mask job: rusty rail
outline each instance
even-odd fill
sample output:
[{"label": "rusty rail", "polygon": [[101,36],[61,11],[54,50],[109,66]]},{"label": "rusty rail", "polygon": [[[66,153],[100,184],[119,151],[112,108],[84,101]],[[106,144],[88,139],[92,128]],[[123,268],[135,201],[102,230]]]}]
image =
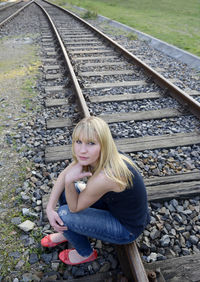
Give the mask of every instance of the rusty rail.
[{"label": "rusty rail", "polygon": [[64,57],[72,80],[75,88],[76,94],[77,97],[81,108],[84,115],[84,117],[86,117],[90,116],[90,114],[86,103],[84,98],[79,84],[72,66],[68,55],[63,43],[63,42],[58,32],[56,27],[53,22],[51,18],[44,8],[36,2],[35,2],[42,10],[50,22],[54,32],[55,33],[61,47],[62,52]]},{"label": "rusty rail", "polygon": [[[37,3],[36,3],[42,10],[45,14],[49,20],[59,42],[66,62],[68,68],[76,91],[76,94],[79,100],[80,105],[84,115],[84,117],[90,116],[90,114],[85,100],[78,82],[69,58],[61,38],[52,20],[46,10]],[[130,268],[132,273],[132,276],[136,282],[147,282],[149,281],[145,270],[139,253],[135,241],[131,244],[125,245],[125,249],[127,254],[128,259]]]},{"label": "rusty rail", "polygon": [[130,268],[135,281],[140,282],[147,282],[149,281],[143,264],[141,260],[141,259],[137,246],[135,242],[133,242],[133,243],[125,245],[124,246],[129,262]]}]

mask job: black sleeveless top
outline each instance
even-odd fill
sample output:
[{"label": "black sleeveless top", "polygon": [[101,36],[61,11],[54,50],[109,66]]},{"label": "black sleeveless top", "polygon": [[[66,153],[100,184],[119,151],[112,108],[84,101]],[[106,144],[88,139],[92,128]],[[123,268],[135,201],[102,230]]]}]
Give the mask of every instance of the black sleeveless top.
[{"label": "black sleeveless top", "polygon": [[139,235],[145,229],[146,225],[150,222],[150,218],[148,210],[147,197],[146,189],[141,175],[138,170],[131,166],[132,165],[127,164],[128,168],[133,174],[133,185],[126,189],[121,192],[109,192],[102,196],[99,201],[98,201],[91,207],[102,208],[108,210],[112,213],[112,215],[118,219],[129,231]]}]

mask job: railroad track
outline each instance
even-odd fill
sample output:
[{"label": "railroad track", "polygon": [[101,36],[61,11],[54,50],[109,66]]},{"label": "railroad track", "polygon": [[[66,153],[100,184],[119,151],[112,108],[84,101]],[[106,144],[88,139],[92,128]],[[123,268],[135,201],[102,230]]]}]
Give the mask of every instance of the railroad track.
[{"label": "railroad track", "polygon": [[8,22],[19,13],[25,8],[26,8],[26,6],[32,3],[28,2],[30,3],[27,4],[27,2],[21,0],[11,4],[8,4],[0,9],[0,28],[5,24]]},{"label": "railroad track", "polygon": [[[47,130],[61,131],[67,129],[70,133],[73,126],[82,116],[99,115],[109,123],[119,149],[129,154],[134,158],[139,166],[144,167],[136,153],[151,150],[165,150],[193,146],[194,150],[199,151],[200,137],[199,128],[200,106],[198,102],[200,93],[187,88],[185,92],[174,84],[179,83],[178,79],[172,81],[168,80],[132,54],[131,50],[127,51],[118,44],[80,19],[75,19],[74,15],[45,1],[32,1],[42,8],[52,27],[55,39],[46,24],[42,29],[43,38],[42,43],[46,54],[44,61],[44,72],[47,83],[45,87],[46,98],[45,105],[47,109],[54,117],[46,120]],[[172,165],[178,166],[179,173],[174,173],[170,175],[163,169],[161,174],[154,172],[145,177],[149,201],[163,201],[168,199],[194,196],[200,193],[200,166],[192,168],[190,172],[185,172],[185,168],[177,164],[176,160],[172,158]],[[139,255],[136,243],[117,249],[123,261],[128,256],[130,267],[128,271],[123,264],[122,267],[131,280],[133,276],[136,281],[148,281],[147,275]],[[149,123],[151,128],[158,123],[161,129],[163,123],[169,123],[173,128],[173,124],[181,120],[188,126],[186,131],[182,126],[179,133],[170,134],[160,131],[154,135],[149,135],[147,130],[138,133],[137,123]],[[45,159],[47,163],[60,162],[71,159],[71,144],[68,136],[68,144],[60,146],[47,146],[45,153]],[[64,78],[59,74],[57,60],[58,56],[64,56],[67,67],[67,74]],[[151,270],[149,279],[155,279],[155,265],[147,265],[146,268]],[[164,281],[163,273],[157,273],[157,279]],[[61,114],[55,113],[55,108],[61,108]],[[75,102],[74,93],[79,106],[79,113]],[[55,40],[59,41],[59,45],[55,44]],[[158,261],[157,265],[161,265],[161,272],[163,267]],[[189,262],[195,257],[188,258]],[[194,260],[198,261],[199,255]],[[65,143],[62,138],[61,143]],[[43,202],[45,208],[45,198]]]},{"label": "railroad track", "polygon": [[[16,6],[14,7],[18,7],[18,4],[22,2],[22,0],[14,2],[4,2],[4,5],[0,6],[0,11],[2,15],[4,13],[4,17],[6,18],[6,14],[4,12],[7,10],[7,9]],[[10,14],[12,14],[11,11]]]}]

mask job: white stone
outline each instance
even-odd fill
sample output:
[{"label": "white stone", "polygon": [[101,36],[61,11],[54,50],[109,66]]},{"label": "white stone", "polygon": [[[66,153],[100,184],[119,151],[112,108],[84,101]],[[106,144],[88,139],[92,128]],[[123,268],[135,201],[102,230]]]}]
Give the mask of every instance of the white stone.
[{"label": "white stone", "polygon": [[32,230],[33,230],[34,226],[35,228],[35,223],[31,222],[33,221],[27,220],[26,221],[18,225],[18,227],[22,230],[26,232],[28,232]]},{"label": "white stone", "polygon": [[51,264],[52,270],[57,271],[59,267],[59,263],[55,262]]}]

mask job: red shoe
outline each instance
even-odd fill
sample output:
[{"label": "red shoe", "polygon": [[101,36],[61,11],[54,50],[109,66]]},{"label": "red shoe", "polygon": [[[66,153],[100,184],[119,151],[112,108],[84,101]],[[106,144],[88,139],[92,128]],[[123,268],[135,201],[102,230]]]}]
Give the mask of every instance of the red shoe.
[{"label": "red shoe", "polygon": [[54,243],[56,242],[52,242],[50,235],[51,237],[51,234],[46,236],[41,240],[41,245],[44,247],[54,247],[62,243],[67,242],[67,239],[60,242]]},{"label": "red shoe", "polygon": [[97,257],[97,252],[95,249],[93,252],[89,257],[85,259],[78,263],[72,263],[69,258],[69,252],[74,249],[67,249],[63,251],[59,254],[59,259],[64,263],[70,265],[76,265],[92,261],[96,259]]}]

